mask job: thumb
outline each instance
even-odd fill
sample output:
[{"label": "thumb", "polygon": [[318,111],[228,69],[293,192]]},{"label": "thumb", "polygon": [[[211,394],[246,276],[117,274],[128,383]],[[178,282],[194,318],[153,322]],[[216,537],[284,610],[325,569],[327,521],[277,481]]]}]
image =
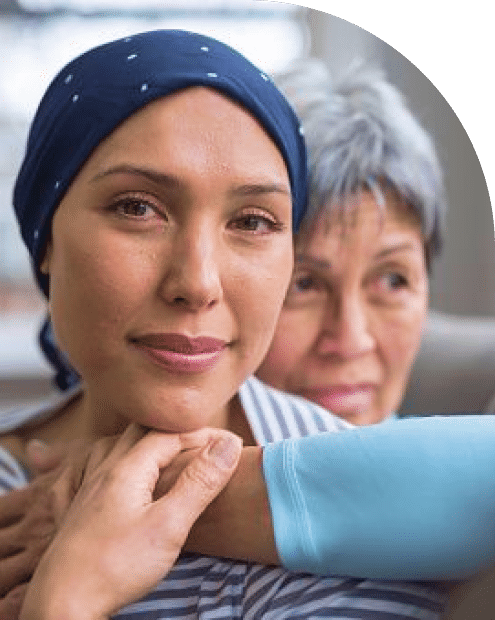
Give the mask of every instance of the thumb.
[{"label": "thumb", "polygon": [[160,504],[166,503],[170,509],[172,506],[175,516],[174,523],[181,531],[177,533],[185,540],[191,527],[199,516],[209,504],[221,491],[229,481],[237,466],[242,452],[242,440],[238,436],[226,431],[217,431],[217,435],[188,465],[181,473],[172,489],[163,497],[155,503],[156,510],[160,510]]}]

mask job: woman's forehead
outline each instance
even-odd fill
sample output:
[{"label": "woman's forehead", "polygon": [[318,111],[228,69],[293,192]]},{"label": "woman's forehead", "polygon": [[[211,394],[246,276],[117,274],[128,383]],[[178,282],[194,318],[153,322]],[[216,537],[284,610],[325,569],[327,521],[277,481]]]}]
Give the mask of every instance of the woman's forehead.
[{"label": "woman's forehead", "polygon": [[246,179],[250,177],[277,185],[290,196],[290,183],[284,159],[274,142],[257,120],[239,104],[210,88],[192,87],[153,101],[136,112],[122,123],[99,145],[85,165],[85,174],[97,180],[113,171],[138,170],[145,171],[151,180],[178,170],[201,174],[204,169],[205,158],[212,169],[221,167],[223,172],[237,173]]},{"label": "woman's forehead", "polygon": [[228,132],[236,125],[243,125],[245,131],[250,127],[259,129],[258,134],[263,135],[275,144],[272,139],[255,116],[254,116],[240,104],[212,88],[201,86],[191,86],[156,99],[143,106],[121,122],[99,145],[114,143],[123,136],[131,135],[134,130],[142,134],[147,133],[153,136],[158,123],[165,129],[178,132],[185,127],[190,126],[194,123],[201,125],[203,118],[208,118],[210,133],[221,132],[229,141],[235,138]]}]

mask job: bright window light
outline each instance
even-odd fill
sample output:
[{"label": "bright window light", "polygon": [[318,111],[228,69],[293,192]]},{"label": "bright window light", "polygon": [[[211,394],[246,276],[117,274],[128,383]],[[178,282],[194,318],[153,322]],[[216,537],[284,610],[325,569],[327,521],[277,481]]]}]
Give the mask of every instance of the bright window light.
[{"label": "bright window light", "polygon": [[247,9],[252,10],[284,12],[293,11],[298,9],[297,5],[288,4],[264,0],[181,0],[180,2],[171,0],[41,0],[20,0],[19,4],[26,9],[33,11],[52,11],[56,9],[66,9],[81,12],[108,11],[131,11],[156,10],[162,12],[167,9],[190,10],[194,9],[207,10],[238,10]]},{"label": "bright window light", "polygon": [[49,19],[40,27],[0,20],[0,39],[3,44],[3,52],[0,58],[0,104],[5,112],[18,117],[28,118],[32,116],[37,104],[48,84],[61,67],[75,56],[94,46],[119,37],[154,28],[180,28],[204,33],[233,46],[266,72],[273,73],[282,70],[303,53],[305,40],[299,22],[282,14],[278,16],[272,14],[265,19],[259,19],[240,14],[236,16],[231,14],[221,18],[192,14],[172,15],[168,18],[121,16],[90,19],[75,15],[67,15]]}]

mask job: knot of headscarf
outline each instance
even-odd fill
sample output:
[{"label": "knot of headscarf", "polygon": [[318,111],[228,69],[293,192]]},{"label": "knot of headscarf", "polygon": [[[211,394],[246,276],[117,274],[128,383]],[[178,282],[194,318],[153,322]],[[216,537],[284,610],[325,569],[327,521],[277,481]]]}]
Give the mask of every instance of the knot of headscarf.
[{"label": "knot of headscarf", "polygon": [[[29,133],[25,156],[14,189],[14,206],[23,239],[30,253],[36,278],[45,295],[49,295],[49,278],[38,269],[50,234],[53,214],[72,181],[92,152],[105,137],[134,112],[153,100],[191,86],[203,86],[213,88],[240,104],[256,118],[279,149],[287,167],[291,187],[293,207],[293,226],[296,231],[306,210],[307,175],[306,152],[300,124],[291,107],[269,77],[231,47],[207,36],[176,30],[156,30],[120,39],[97,47],[83,54],[68,64],[53,80],[40,103]],[[43,350],[63,375],[62,362],[57,362],[56,345],[45,337],[52,332],[46,328],[41,335]],[[59,382],[61,388],[65,383],[63,377]]]}]

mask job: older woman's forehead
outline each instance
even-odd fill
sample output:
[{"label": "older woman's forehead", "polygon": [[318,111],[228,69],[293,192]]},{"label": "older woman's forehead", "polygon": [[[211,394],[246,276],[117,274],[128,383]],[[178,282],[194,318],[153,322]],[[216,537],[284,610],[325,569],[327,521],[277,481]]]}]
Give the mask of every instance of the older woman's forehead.
[{"label": "older woman's forehead", "polygon": [[343,198],[329,200],[321,205],[317,213],[307,220],[306,226],[303,228],[301,238],[308,234],[312,234],[316,229],[328,232],[337,225],[346,228],[351,228],[359,223],[360,219],[365,215],[369,218],[379,222],[394,221],[407,223],[416,228],[422,228],[421,215],[416,208],[409,203],[407,199],[391,188],[380,188],[378,193],[367,188],[363,188]]}]

